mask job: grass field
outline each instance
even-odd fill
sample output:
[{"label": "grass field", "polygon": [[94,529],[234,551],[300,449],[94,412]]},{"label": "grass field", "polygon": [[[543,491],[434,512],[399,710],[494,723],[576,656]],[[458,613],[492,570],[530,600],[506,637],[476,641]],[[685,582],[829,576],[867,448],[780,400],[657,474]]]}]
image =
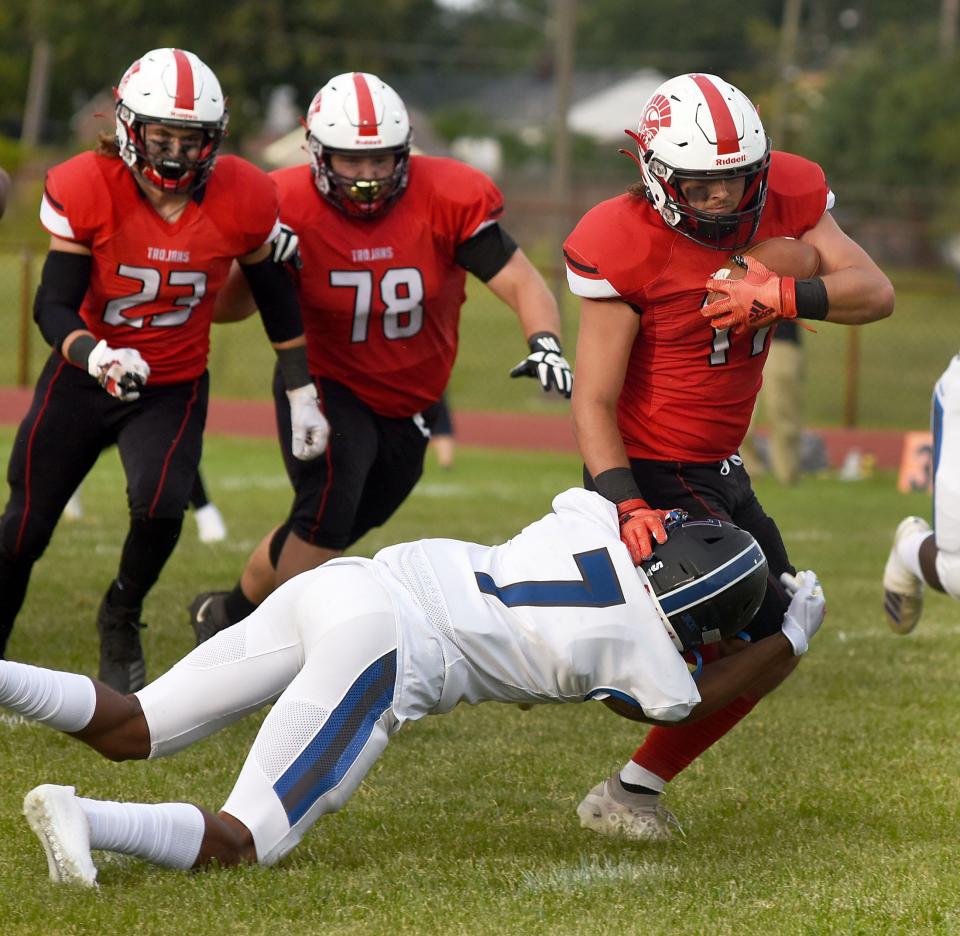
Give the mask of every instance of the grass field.
[{"label": "grass field", "polygon": [[[98,857],[102,887],[92,894],[49,885],[42,852],[19,813],[22,795],[38,782],[75,783],[84,795],[152,801],[191,800],[216,809],[227,795],[258,724],[255,717],[167,761],[114,765],[55,732],[6,716],[0,723],[4,783],[0,789],[0,928],[4,934],[302,933],[307,934],[681,934],[960,933],[960,889],[955,872],[960,766],[956,737],[956,669],[960,607],[938,595],[930,599],[918,633],[905,639],[889,633],[880,615],[880,575],[895,524],[903,514],[929,509],[923,496],[896,494],[891,475],[858,482],[809,478],[792,491],[759,482],[760,498],[780,522],[796,565],[818,570],[830,601],[827,622],[797,674],[731,735],[676,780],[667,799],[686,829],[687,838],[656,847],[609,841],[580,829],[573,809],[585,791],[628,757],[642,732],[598,705],[542,707],[525,713],[512,706],[465,707],[401,730],[348,807],[317,826],[281,866],[193,874],[160,870],[131,859]],[[123,479],[115,456],[104,457],[84,489],[86,518],[62,525],[37,571],[10,649],[15,658],[90,673],[96,665],[95,610],[116,563],[124,530]],[[286,507],[288,495],[277,452],[269,442],[209,439],[204,463],[209,485],[231,528],[231,541],[215,548],[198,545],[189,517],[181,544],[145,607],[147,663],[154,676],[192,645],[184,608],[195,591],[231,584],[247,551]],[[359,544],[363,555],[393,541],[434,534],[497,542],[549,509],[551,494],[578,482],[578,463],[571,457],[462,450],[452,473],[430,466],[422,484],[388,526]],[[11,434],[2,432],[0,450],[7,452]]]}]

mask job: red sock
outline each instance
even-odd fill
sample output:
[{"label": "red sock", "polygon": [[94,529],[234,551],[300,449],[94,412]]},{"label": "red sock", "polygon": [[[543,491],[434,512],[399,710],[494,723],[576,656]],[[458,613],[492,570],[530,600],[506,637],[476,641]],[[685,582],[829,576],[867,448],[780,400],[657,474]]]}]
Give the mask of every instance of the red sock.
[{"label": "red sock", "polygon": [[653,726],[642,744],[633,755],[632,760],[640,766],[668,782],[700,755],[728,732],[751,711],[760,699],[744,695],[735,699],[723,708],[700,720],[689,724],[670,727]]}]

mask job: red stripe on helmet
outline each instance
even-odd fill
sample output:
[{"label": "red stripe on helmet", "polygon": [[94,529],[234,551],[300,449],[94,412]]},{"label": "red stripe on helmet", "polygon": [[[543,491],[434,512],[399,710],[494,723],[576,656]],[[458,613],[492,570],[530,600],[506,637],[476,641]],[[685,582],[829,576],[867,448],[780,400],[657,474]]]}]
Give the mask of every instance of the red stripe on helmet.
[{"label": "red stripe on helmet", "polygon": [[693,80],[701,91],[707,103],[714,125],[717,137],[717,153],[721,155],[739,152],[740,148],[738,136],[733,117],[727,104],[719,90],[705,75],[691,75]]},{"label": "red stripe on helmet", "polygon": [[186,54],[182,50],[174,49],[173,53],[177,70],[176,93],[174,105],[177,109],[193,110],[195,106],[195,93],[192,67]]},{"label": "red stripe on helmet", "polygon": [[362,136],[379,136],[379,129],[371,91],[364,75],[356,72],[353,77],[358,107],[358,133]]}]

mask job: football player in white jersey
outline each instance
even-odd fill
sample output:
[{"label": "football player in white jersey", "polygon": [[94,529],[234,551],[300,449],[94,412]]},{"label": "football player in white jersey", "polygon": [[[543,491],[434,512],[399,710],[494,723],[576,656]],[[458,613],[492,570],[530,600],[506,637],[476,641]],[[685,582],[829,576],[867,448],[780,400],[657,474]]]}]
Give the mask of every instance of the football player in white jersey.
[{"label": "football player in white jersey", "polygon": [[921,615],[925,584],[960,601],[960,353],[952,360],[935,385],[931,414],[933,441],[933,530],[925,519],[914,516],[905,517],[898,525],[883,576],[884,610],[889,625],[896,633],[907,634],[915,628]]},{"label": "football player in white jersey", "polygon": [[701,717],[728,703],[771,667],[786,666],[806,648],[822,620],[825,600],[814,572],[805,572],[784,582],[794,597],[781,632],[742,647],[693,676],[683,654],[739,634],[761,604],[766,585],[767,561],[751,534],[719,521],[675,522],[649,561],[637,569],[620,539],[615,506],[597,494],[576,488],[554,498],[554,511],[499,547],[434,539],[388,547],[370,559],[340,558],[287,581],[250,616],[199,646],[156,681],[134,694],[123,695],[90,678],[0,660],[0,704],[75,736],[111,760],[142,759],[169,755],[274,701],[226,803],[218,814],[184,803],[148,804],[106,802],[78,797],[71,786],[40,785],[25,796],[24,813],[44,846],[52,879],[91,886],[97,880],[90,849],[110,849],[176,868],[248,862],[272,864],[288,853],[320,816],[342,807],[403,722],[450,710],[459,702],[576,702],[598,699],[625,718],[669,724]]}]

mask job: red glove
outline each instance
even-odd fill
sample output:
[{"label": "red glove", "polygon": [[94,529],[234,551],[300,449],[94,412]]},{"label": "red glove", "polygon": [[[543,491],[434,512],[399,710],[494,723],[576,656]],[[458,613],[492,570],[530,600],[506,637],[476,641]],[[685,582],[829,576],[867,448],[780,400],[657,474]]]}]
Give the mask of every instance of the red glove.
[{"label": "red glove", "polygon": [[666,543],[667,535],[664,524],[669,512],[652,508],[640,497],[619,502],[617,506],[621,540],[629,550],[632,559],[636,565],[651,557],[653,552],[651,537],[658,543]]},{"label": "red glove", "polygon": [[769,325],[780,319],[793,319],[797,317],[795,287],[796,281],[794,277],[779,276],[751,256],[735,257],[736,262],[744,264],[747,272],[740,280],[709,278],[706,284],[707,291],[723,293],[728,297],[711,302],[702,308],[701,314],[711,319],[713,327],[718,329],[734,328],[734,334],[740,334],[747,328],[755,330]]}]

